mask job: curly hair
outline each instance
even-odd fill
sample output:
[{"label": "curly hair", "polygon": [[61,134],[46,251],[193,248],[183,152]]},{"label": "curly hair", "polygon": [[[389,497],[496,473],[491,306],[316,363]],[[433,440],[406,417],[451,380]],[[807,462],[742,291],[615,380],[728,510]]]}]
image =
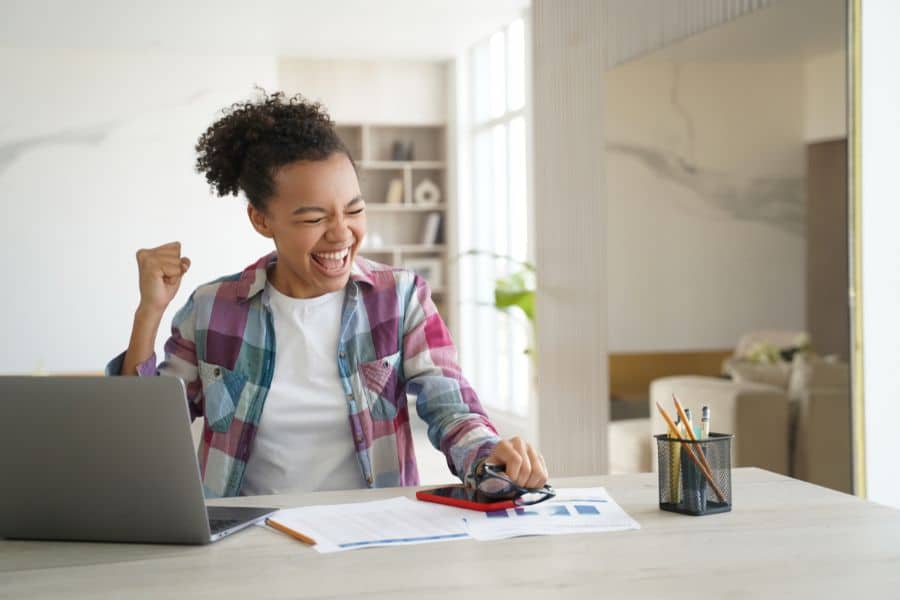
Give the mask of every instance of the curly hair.
[{"label": "curly hair", "polygon": [[196,170],[205,175],[207,181],[219,196],[237,195],[241,189],[251,204],[259,210],[264,210],[268,201],[275,192],[274,177],[280,167],[299,160],[325,160],[335,153],[344,153],[353,164],[352,156],[336,133],[333,122],[321,104],[308,101],[299,93],[287,99],[282,91],[269,94],[260,89],[261,97],[255,101],[240,102],[222,110],[223,116],[211,125],[199,139],[195,147],[197,152]]}]

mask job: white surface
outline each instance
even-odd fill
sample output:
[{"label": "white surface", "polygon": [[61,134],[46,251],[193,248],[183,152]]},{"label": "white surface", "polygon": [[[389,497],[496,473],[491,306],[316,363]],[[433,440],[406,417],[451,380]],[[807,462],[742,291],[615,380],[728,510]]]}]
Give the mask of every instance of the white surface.
[{"label": "white surface", "polygon": [[366,487],[357,458],[348,420],[348,408],[337,364],[339,331],[345,291],[332,292],[315,298],[292,298],[281,293],[271,285],[267,284],[275,331],[276,347],[274,374],[250,454],[241,491],[242,495],[256,495],[323,490],[357,489]]},{"label": "white surface", "polygon": [[0,97],[0,188],[4,193],[5,210],[0,229],[5,274],[18,290],[0,298],[3,331],[11,343],[0,348],[0,371],[21,373],[73,371],[100,372],[107,361],[126,347],[139,294],[135,251],[179,239],[192,265],[162,322],[156,347],[161,352],[174,313],[197,285],[240,270],[273,248],[271,243],[251,230],[242,199],[214,197],[203,177],[194,172],[194,144],[224,106],[251,95],[254,82],[274,90],[278,82],[275,57],[195,56],[155,54],[0,49],[0,71],[7,87],[17,92]]},{"label": "white surface", "polygon": [[333,505],[299,507],[281,510],[271,517],[276,522],[310,537],[316,541],[314,548],[321,553],[330,553],[381,546],[420,544],[458,540],[468,538],[462,517],[463,510],[431,503],[422,502],[404,497],[396,497],[391,499]]},{"label": "white surface", "polygon": [[518,17],[528,5],[528,0],[381,0],[374,2],[367,0],[265,0],[249,3],[238,0],[221,0],[214,3],[198,0],[132,0],[124,3],[113,0],[83,0],[75,3],[64,0],[45,0],[41,2],[4,2],[0,33],[0,46],[34,48],[45,47],[147,50],[181,54],[235,54],[298,56],[372,60],[377,59],[428,60],[446,59]]},{"label": "white surface", "polygon": [[[641,599],[696,599],[700,574],[703,587],[724,598],[836,598],[895,599],[900,588],[900,511],[755,469],[737,469],[733,476],[734,511],[699,518],[659,511],[655,474],[557,479],[559,487],[603,487],[642,525],[639,531],[520,538],[483,543],[472,540],[324,555],[280,532],[253,527],[206,547],[127,544],[103,544],[0,541],[0,588],[7,597],[27,600],[42,598],[265,598],[270,599],[325,598],[458,599],[462,597],[525,599],[618,598]],[[215,504],[291,506],[333,504],[413,495],[413,489],[383,489],[227,500]]]},{"label": "white surface", "polygon": [[278,62],[279,86],[289,93],[300,92],[312,99],[321,101],[328,109],[332,119],[341,124],[444,124],[447,119],[447,98],[446,66],[440,62],[392,62],[317,60],[282,58]]},{"label": "white surface", "polygon": [[607,243],[609,352],[732,348],[742,333],[758,329],[803,329],[805,321],[805,246],[802,195],[804,164],[803,70],[801,62],[702,62],[675,64],[653,56],[606,72]]},{"label": "white surface", "polygon": [[484,514],[468,510],[464,516],[467,531],[474,538],[481,541],[505,539],[530,535],[555,535],[577,533],[596,533],[640,529],[640,525],[625,512],[609,495],[604,488],[558,488],[556,497],[536,505],[502,510],[506,517],[498,516],[499,510]]},{"label": "white surface", "polygon": [[900,38],[897,34],[896,23],[900,22],[900,4],[891,0],[864,0],[862,11],[862,290],[867,497],[875,501],[900,507],[900,479],[898,475],[900,404],[897,398],[897,367],[900,363],[900,321],[897,316],[900,302],[900,237],[896,233],[900,221],[900,188],[897,177],[897,141],[900,137],[900,80],[897,76],[896,58],[900,53]]}]

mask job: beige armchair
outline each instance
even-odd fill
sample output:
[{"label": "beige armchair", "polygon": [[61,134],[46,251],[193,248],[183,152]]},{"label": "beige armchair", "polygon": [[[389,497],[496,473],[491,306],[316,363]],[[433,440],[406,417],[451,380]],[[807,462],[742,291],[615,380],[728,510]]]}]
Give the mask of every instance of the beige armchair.
[{"label": "beige armchair", "polygon": [[835,358],[823,358],[810,354],[808,337],[801,331],[757,331],[743,336],[731,356],[723,362],[722,370],[729,378],[695,375],[658,377],[650,382],[649,419],[635,419],[611,422],[608,431],[610,469],[613,473],[655,470],[657,462],[656,442],[651,435],[665,432],[665,425],[655,406],[657,401],[672,411],[672,393],[699,418],[703,404],[711,406],[713,431],[734,433],[733,462],[734,466],[756,466],[846,492],[852,491],[850,428],[850,386],[848,365]]},{"label": "beige armchair", "polygon": [[[711,406],[713,431],[734,433],[733,462],[735,466],[757,466],[841,491],[852,492],[851,416],[849,367],[845,362],[797,353],[787,367],[789,371],[784,385],[770,383],[782,377],[769,374],[762,378],[769,383],[757,383],[745,379],[753,370],[743,369],[741,381],[695,376],[671,377],[654,380],[651,384],[650,401],[652,411],[651,426],[654,433],[664,432],[664,424],[655,407],[656,400],[669,409],[673,392],[697,416],[703,404]],[[652,447],[653,467],[656,463],[655,447]]]},{"label": "beige armchair", "polygon": [[822,359],[817,357],[795,356],[793,364],[790,386],[790,394],[794,407],[794,428],[795,440],[792,461],[792,475],[806,481],[852,494],[852,473],[850,379],[849,365],[843,361]]},{"label": "beige armchair", "polygon": [[[673,393],[685,407],[690,408],[698,423],[703,404],[710,407],[712,432],[734,433],[732,453],[733,467],[755,466],[783,474],[790,474],[790,404],[786,392],[776,386],[754,383],[741,383],[717,378],[697,376],[676,376],[654,380],[650,387],[651,428],[654,434],[664,433],[666,426],[656,407],[657,401],[671,414],[673,410],[672,397]],[[654,439],[651,453],[653,469],[656,470],[657,456]]]}]

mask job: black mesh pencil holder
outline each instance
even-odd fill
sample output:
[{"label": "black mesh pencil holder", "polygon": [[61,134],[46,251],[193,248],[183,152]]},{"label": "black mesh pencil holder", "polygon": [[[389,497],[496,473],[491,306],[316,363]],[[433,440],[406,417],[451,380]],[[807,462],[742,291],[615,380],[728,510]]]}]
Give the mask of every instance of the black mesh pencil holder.
[{"label": "black mesh pencil holder", "polygon": [[659,509],[697,516],[731,511],[732,504],[731,483],[731,446],[733,435],[711,433],[709,438],[695,442],[678,440],[665,434],[656,435],[658,451],[659,499]]}]

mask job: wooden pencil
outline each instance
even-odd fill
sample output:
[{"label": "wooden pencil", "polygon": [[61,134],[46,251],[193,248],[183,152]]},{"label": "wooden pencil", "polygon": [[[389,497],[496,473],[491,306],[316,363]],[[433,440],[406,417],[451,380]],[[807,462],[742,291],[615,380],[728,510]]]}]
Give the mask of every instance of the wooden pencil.
[{"label": "wooden pencil", "polygon": [[315,545],[316,541],[310,537],[292,529],[270,518],[265,519],[265,524],[300,541],[309,545]]},{"label": "wooden pencil", "polygon": [[[673,399],[676,409],[676,410],[683,420],[687,419],[685,410],[673,392]],[[705,453],[701,447],[697,446],[699,457],[708,471],[711,473],[711,468],[706,458]],[[692,425],[687,428],[689,439],[694,442],[698,441],[694,433]]]}]

